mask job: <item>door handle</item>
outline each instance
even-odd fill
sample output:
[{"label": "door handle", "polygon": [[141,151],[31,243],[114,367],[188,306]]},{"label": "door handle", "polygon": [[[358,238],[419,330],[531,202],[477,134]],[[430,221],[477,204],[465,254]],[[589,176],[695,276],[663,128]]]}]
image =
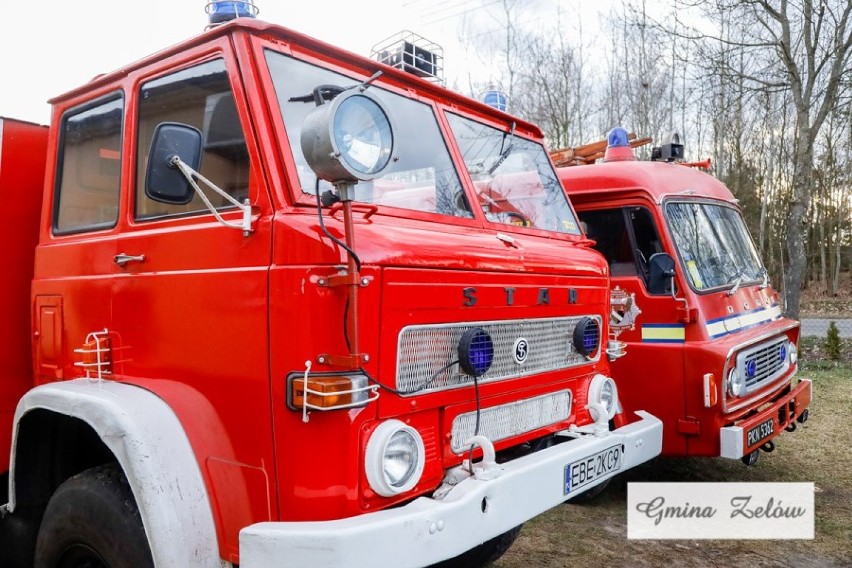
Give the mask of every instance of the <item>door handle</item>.
[{"label": "door handle", "polygon": [[114,262],[120,266],[124,267],[127,263],[132,262],[143,262],[145,259],[145,255],[129,255],[124,253],[120,253],[114,256]]}]

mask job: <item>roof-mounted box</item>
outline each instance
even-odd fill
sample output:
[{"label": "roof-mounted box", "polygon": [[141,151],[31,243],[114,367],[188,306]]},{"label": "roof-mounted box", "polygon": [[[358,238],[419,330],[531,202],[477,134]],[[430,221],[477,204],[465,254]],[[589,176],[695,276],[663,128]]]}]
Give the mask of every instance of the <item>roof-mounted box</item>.
[{"label": "roof-mounted box", "polygon": [[408,30],[404,30],[375,45],[372,49],[370,57],[378,61],[434,82],[443,83],[443,49],[438,45]]}]

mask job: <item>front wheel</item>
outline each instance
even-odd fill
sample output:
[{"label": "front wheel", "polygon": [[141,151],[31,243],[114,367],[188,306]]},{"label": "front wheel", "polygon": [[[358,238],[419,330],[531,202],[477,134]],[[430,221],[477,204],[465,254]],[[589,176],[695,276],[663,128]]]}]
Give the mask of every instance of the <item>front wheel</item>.
[{"label": "front wheel", "polygon": [[35,568],[153,568],[153,561],[139,512],[125,475],[114,463],[86,470],[61,484],[48,503],[36,543]]},{"label": "front wheel", "polygon": [[519,535],[523,525],[519,525],[514,528],[494,538],[489,540],[466,552],[458,556],[430,566],[430,568],[478,568],[488,566],[499,558],[508,551]]}]

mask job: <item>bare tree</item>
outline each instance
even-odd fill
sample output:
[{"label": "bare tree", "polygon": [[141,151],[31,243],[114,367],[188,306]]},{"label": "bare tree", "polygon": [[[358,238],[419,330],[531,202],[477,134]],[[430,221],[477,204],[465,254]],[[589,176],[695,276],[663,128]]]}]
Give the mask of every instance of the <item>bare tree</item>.
[{"label": "bare tree", "polygon": [[[794,147],[791,154],[792,170],[792,192],[786,224],[786,249],[788,260],[785,281],[788,314],[796,318],[799,314],[800,292],[805,281],[807,265],[806,244],[809,205],[812,195],[815,144],[828,114],[849,96],[852,54],[852,4],[847,0],[718,0],[711,4],[700,3],[706,19],[701,25],[706,29],[708,21],[716,24],[716,32],[695,32],[690,38],[700,40],[706,56],[712,58],[720,73],[743,76],[750,91],[772,91],[789,90],[795,114]],[[745,68],[730,67],[730,57],[723,56],[732,48],[744,48],[748,60]],[[741,37],[720,33],[725,24],[735,25]]]}]

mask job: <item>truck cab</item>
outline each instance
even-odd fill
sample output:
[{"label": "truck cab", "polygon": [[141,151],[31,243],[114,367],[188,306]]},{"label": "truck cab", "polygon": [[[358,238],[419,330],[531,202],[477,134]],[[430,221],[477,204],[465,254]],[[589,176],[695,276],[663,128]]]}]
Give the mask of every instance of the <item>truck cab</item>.
[{"label": "truck cab", "polygon": [[[704,172],[671,159],[636,161],[626,131],[618,127],[611,132],[602,162],[558,167],[559,178],[573,202],[585,232],[608,261],[614,295],[622,299],[612,313],[611,326],[618,334],[612,370],[618,382],[621,399],[626,408],[648,408],[665,423],[663,454],[671,456],[720,456],[754,463],[760,450],[773,451],[775,438],[784,431],[792,431],[808,418],[812,382],[796,378],[799,323],[783,316],[778,293],[774,290],[744,222],[736,199],[720,181]],[[682,147],[662,146],[664,157],[682,155]]]},{"label": "truck cab", "polygon": [[472,566],[488,563],[508,547],[525,521],[660,453],[663,424],[645,411],[625,413],[608,365],[609,280],[607,264],[584,237],[536,126],[445,89],[432,81],[251,17],[242,16],[54,98],[43,182],[0,184],[3,199],[15,192],[43,192],[41,206],[27,216],[39,242],[15,242],[34,258],[33,270],[15,271],[20,308],[4,336],[28,337],[33,357],[10,378],[31,386],[17,401],[9,439],[8,503],[0,509],[3,565],[208,566],[424,566],[450,559]]}]

